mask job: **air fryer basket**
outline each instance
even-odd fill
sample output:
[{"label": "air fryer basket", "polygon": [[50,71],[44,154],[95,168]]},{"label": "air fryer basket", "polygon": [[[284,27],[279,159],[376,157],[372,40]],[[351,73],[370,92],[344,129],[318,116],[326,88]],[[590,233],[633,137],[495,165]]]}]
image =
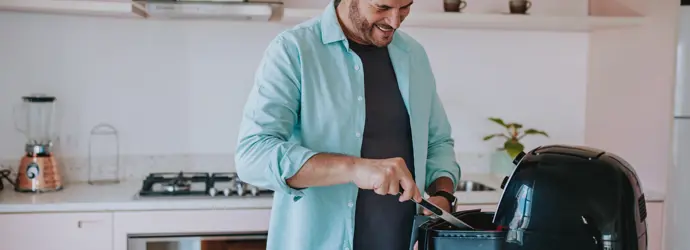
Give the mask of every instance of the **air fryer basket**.
[{"label": "air fryer basket", "polygon": [[494,250],[503,249],[501,246],[507,232],[498,230],[495,224],[492,222],[494,214],[493,212],[483,212],[478,209],[472,210],[458,211],[451,214],[457,218],[463,221],[476,229],[462,228],[458,228],[439,218],[430,220],[424,223],[419,227],[418,234],[418,250],[446,250],[457,249],[480,250]]}]

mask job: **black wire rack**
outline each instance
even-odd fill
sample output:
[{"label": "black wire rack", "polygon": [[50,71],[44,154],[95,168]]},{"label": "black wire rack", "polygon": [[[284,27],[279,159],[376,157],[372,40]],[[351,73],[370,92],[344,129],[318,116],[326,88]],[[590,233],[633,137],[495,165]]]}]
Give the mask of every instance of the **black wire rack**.
[{"label": "black wire rack", "polygon": [[0,172],[0,190],[4,190],[4,181],[6,181],[10,183],[13,187],[17,185],[16,184],[13,179],[11,175],[12,175],[12,171],[9,169],[1,169]]}]

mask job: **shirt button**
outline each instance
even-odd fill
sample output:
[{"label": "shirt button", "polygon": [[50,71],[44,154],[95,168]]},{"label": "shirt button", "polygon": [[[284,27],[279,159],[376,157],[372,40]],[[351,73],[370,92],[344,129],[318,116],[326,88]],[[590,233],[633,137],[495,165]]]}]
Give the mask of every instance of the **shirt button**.
[{"label": "shirt button", "polygon": [[354,206],[353,202],[351,201],[349,202],[348,203],[348,207],[350,207],[350,208]]},{"label": "shirt button", "polygon": [[362,101],[363,99],[363,97],[362,96],[358,96],[357,99],[358,101]]},{"label": "shirt button", "polygon": [[360,68],[359,65],[355,65],[354,68],[357,72]]},{"label": "shirt button", "polygon": [[356,137],[360,137],[362,135],[358,132],[356,132],[355,135]]}]

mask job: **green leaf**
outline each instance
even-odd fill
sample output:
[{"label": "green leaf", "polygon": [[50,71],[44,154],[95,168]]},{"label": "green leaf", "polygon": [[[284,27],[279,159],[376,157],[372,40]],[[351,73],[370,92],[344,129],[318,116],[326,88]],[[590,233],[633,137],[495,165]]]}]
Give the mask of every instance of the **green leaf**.
[{"label": "green leaf", "polygon": [[512,160],[513,159],[521,152],[523,152],[524,148],[524,144],[523,146],[519,141],[515,140],[509,140],[504,143],[504,148],[510,156]]},{"label": "green leaf", "polygon": [[506,128],[508,128],[508,127],[504,122],[502,119],[494,117],[492,117],[488,119]]},{"label": "green leaf", "polygon": [[525,133],[518,138],[521,139],[528,135],[542,135],[546,137],[550,137],[549,136],[546,132],[540,130],[532,129],[528,129],[523,132]]},{"label": "green leaf", "polygon": [[503,134],[499,133],[495,133],[497,134],[492,134],[484,137],[483,140],[486,141],[491,139],[497,136],[500,137],[508,138],[507,137],[507,136]]},{"label": "green leaf", "polygon": [[544,136],[549,137],[549,136],[546,132],[534,129],[529,129],[525,131],[524,134],[540,134]]}]

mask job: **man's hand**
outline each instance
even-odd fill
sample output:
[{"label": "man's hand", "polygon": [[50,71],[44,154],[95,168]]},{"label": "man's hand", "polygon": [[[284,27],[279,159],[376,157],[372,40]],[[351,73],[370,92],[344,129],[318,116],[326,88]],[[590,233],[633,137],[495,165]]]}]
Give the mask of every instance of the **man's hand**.
[{"label": "man's hand", "polygon": [[[411,174],[408,169],[404,160],[399,158],[381,159],[358,159],[355,164],[351,172],[351,180],[360,188],[369,190],[373,190],[380,195],[397,195],[402,191],[402,196],[401,194],[398,201],[403,202],[412,199],[420,203],[421,199],[421,194],[414,181]],[[400,190],[401,186],[403,190]]]},{"label": "man's hand", "polygon": [[[451,209],[451,205],[447,199],[443,197],[439,196],[435,196],[427,199],[430,203],[432,203],[436,205],[442,209],[448,212],[452,212]],[[433,214],[430,210],[424,209],[423,213],[426,217]]]}]

